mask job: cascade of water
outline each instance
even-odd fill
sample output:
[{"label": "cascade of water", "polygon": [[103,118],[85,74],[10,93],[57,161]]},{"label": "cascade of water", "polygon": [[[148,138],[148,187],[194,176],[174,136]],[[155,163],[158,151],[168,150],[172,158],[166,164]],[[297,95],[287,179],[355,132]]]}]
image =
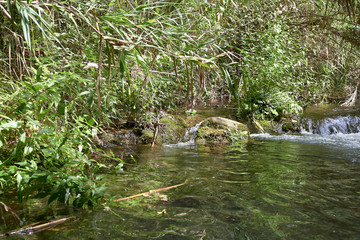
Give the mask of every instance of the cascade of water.
[{"label": "cascade of water", "polygon": [[[251,134],[252,137],[260,139],[296,142],[303,144],[317,144],[325,146],[331,151],[335,149],[337,152],[341,152],[344,156],[352,161],[359,161],[360,151],[360,113],[359,108],[354,109],[340,109],[336,108],[328,111],[329,113],[320,112],[320,114],[310,114],[300,120],[301,134],[282,134],[278,135],[262,134]],[[318,111],[312,111],[316,113]]]},{"label": "cascade of water", "polygon": [[314,134],[327,135],[341,133],[343,134],[358,133],[360,132],[360,117],[356,116],[346,115],[348,116],[340,116],[332,118],[327,118],[319,120],[314,120],[306,118],[301,120],[303,132],[313,133]]},{"label": "cascade of water", "polygon": [[202,122],[199,123],[192,127],[188,129],[187,130],[183,139],[183,141],[189,141],[194,142],[196,137],[197,132]]},{"label": "cascade of water", "polygon": [[197,134],[199,128],[202,122],[199,123],[192,127],[187,129],[185,134],[181,142],[179,142],[175,144],[167,144],[163,146],[170,147],[182,147],[193,146],[195,145],[195,141]]}]

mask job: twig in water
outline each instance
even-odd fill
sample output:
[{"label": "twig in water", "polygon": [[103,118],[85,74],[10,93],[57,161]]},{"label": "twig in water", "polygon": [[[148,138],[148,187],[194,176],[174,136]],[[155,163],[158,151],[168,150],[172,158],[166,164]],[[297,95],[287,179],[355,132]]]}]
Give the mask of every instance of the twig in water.
[{"label": "twig in water", "polygon": [[179,187],[186,184],[187,182],[186,180],[185,182],[180,184],[167,187],[154,190],[153,190],[146,192],[134,195],[127,197],[121,198],[113,201],[116,202],[126,200],[132,199],[137,197],[151,195],[149,194],[156,193],[169,190],[175,188]]},{"label": "twig in water", "polygon": [[152,147],[156,146],[155,145],[155,141],[156,141],[159,129],[159,128],[158,124],[154,124],[155,128],[155,130],[151,146]]},{"label": "twig in water", "polygon": [[0,237],[8,236],[16,234],[24,235],[25,234],[32,234],[36,232],[42,231],[48,229],[57,225],[63,223],[68,220],[73,218],[75,217],[66,217],[68,218],[64,218],[56,220],[46,223],[34,226],[32,226],[26,227],[21,229],[8,232],[2,235],[0,235]]}]

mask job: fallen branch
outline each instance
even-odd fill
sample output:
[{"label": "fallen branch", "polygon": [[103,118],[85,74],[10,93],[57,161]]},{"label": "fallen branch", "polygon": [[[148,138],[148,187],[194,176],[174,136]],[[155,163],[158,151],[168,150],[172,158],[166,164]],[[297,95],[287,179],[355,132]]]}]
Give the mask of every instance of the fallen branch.
[{"label": "fallen branch", "polygon": [[6,212],[10,212],[15,219],[19,221],[19,223],[21,222],[20,218],[16,213],[16,212],[9,207],[4,203],[0,201],[0,206],[1,204]]},{"label": "fallen branch", "polygon": [[11,235],[18,234],[22,235],[29,234],[33,234],[33,233],[45,230],[60,224],[63,223],[68,220],[73,218],[75,217],[66,217],[68,218],[64,218],[56,220],[46,223],[34,226],[26,227],[21,229],[8,232],[4,234],[0,235],[0,237],[10,236]]},{"label": "fallen branch", "polygon": [[261,133],[265,133],[265,131],[261,125],[257,120],[253,119],[253,121],[255,125],[255,126]]},{"label": "fallen branch", "polygon": [[359,82],[356,87],[355,90],[351,95],[348,100],[346,100],[343,104],[342,102],[341,106],[354,106],[356,102],[358,89],[360,82]]},{"label": "fallen branch", "polygon": [[155,127],[155,130],[152,142],[151,147],[153,148],[155,145],[155,141],[156,141],[159,129],[159,127],[157,124]]},{"label": "fallen branch", "polygon": [[150,191],[134,195],[127,197],[121,198],[113,201],[115,202],[127,200],[132,199],[138,197],[144,196],[148,196],[152,194],[160,192],[169,190],[175,188],[179,187],[186,184],[187,182],[186,180],[185,182],[180,184],[167,187],[154,190],[150,190]]}]

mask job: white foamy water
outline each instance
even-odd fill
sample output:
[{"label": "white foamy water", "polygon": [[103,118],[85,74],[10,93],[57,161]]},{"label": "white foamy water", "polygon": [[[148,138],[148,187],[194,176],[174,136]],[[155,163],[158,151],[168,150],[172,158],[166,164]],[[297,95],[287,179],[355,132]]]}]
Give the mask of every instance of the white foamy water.
[{"label": "white foamy water", "polygon": [[346,115],[348,116],[339,116],[331,118],[326,118],[319,120],[314,120],[307,118],[301,120],[303,130],[312,133],[324,135],[334,134],[341,133],[345,134],[350,133],[356,133],[360,132],[360,117],[356,116]]},{"label": "white foamy water", "polygon": [[196,146],[195,141],[197,134],[197,132],[200,126],[201,122],[191,128],[187,129],[187,130],[183,139],[184,140],[175,144],[166,144],[162,145],[165,147],[174,148],[195,148]]},{"label": "white foamy water", "polygon": [[327,149],[331,152],[335,151],[337,155],[341,155],[345,158],[353,162],[360,162],[360,133],[356,133],[344,134],[342,133],[327,135],[314,134],[306,132],[304,132],[301,134],[294,135],[288,134],[279,135],[261,134],[251,134],[252,138],[274,141],[278,141],[281,145],[281,141],[285,141],[303,144],[308,144],[321,145]]},{"label": "white foamy water", "polygon": [[302,130],[300,134],[284,134],[280,135],[260,134],[251,134],[252,137],[260,139],[279,140],[303,143],[312,144],[319,144],[324,145],[333,149],[337,149],[345,152],[350,151],[351,153],[360,155],[360,117],[348,115],[344,116],[326,117],[322,119],[314,120],[310,118],[305,118],[301,120],[301,126]]},{"label": "white foamy water", "polygon": [[360,153],[360,133],[343,134],[341,133],[328,135],[324,135],[307,133],[304,133],[295,135],[289,134],[278,135],[262,134],[251,134],[250,136],[254,138],[262,139],[275,140],[283,140],[287,141],[314,144],[326,144],[335,147],[354,149],[358,149]]}]

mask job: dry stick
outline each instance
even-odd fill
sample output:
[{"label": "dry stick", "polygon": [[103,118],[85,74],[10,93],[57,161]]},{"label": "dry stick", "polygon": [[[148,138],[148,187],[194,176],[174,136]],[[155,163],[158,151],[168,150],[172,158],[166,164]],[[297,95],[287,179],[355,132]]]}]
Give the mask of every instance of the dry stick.
[{"label": "dry stick", "polygon": [[1,5],[0,4],[0,9],[9,20],[12,24],[17,25],[16,22],[12,21],[11,15],[9,14],[5,8]]},{"label": "dry stick", "polygon": [[134,195],[127,197],[121,198],[113,201],[116,202],[126,200],[132,199],[137,197],[150,195],[153,192],[157,193],[160,192],[169,190],[175,188],[179,187],[186,184],[187,183],[187,179],[186,181],[180,184],[167,187],[158,189],[151,191],[146,192]]},{"label": "dry stick", "polygon": [[149,70],[147,71],[141,87],[141,89],[143,89],[144,85],[146,90],[147,81],[148,83],[147,79],[150,71],[153,66],[154,63],[158,54],[158,53],[157,51],[153,58],[149,66]]},{"label": "dry stick", "polygon": [[110,58],[109,56],[110,60],[108,62],[110,63],[108,67],[109,71],[108,69],[109,73],[108,78],[108,86],[110,86],[111,74],[111,69],[112,71],[111,65],[112,67],[111,62],[112,61],[114,61],[115,64],[114,57],[114,49],[110,49],[110,47],[108,47],[108,48],[110,52]]},{"label": "dry stick", "polygon": [[173,60],[175,73],[178,84],[178,90],[180,96],[181,93],[181,83],[178,76],[177,67],[176,60],[175,56],[172,56]]},{"label": "dry stick", "polygon": [[358,82],[354,92],[350,95],[349,99],[348,99],[342,104],[340,105],[343,106],[354,106],[356,101],[358,89],[360,83],[360,79],[359,82]]},{"label": "dry stick", "polygon": [[28,227],[13,231],[8,232],[0,236],[1,237],[17,234],[31,234],[35,232],[42,231],[48,229],[57,225],[63,223],[68,220],[73,218],[75,217],[66,217],[68,218],[64,218],[56,220],[46,223],[35,226],[32,226]]},{"label": "dry stick", "polygon": [[185,100],[186,105],[188,102],[189,95],[190,89],[190,79],[188,66],[186,62],[185,61],[186,76],[187,90]]},{"label": "dry stick", "polygon": [[[4,25],[3,24],[4,29],[10,32],[14,39],[15,43],[16,43],[18,43],[19,46],[21,44],[18,38],[19,37],[21,36],[19,35],[13,31],[9,28]],[[11,77],[11,63],[12,65],[11,60],[12,62],[11,53],[12,55],[11,48],[11,41],[9,41],[9,73]],[[19,65],[19,72],[21,72],[19,60],[19,56],[17,54],[17,60],[16,58],[17,62],[16,60],[18,67]],[[16,76],[18,75],[16,74],[15,69],[13,69]],[[15,44],[15,48],[18,46]],[[20,79],[19,76],[18,78]],[[15,51],[16,53],[16,50]]]},{"label": "dry stick", "polygon": [[102,43],[103,39],[102,35],[100,35],[99,48],[99,52],[98,67],[97,84],[97,97],[98,103],[99,119],[100,123],[102,122],[101,109],[101,94],[100,90],[101,84],[101,59]]},{"label": "dry stick", "polygon": [[156,123],[155,128],[155,130],[152,142],[151,147],[153,148],[155,146],[155,142],[158,134],[159,128],[159,127]]},{"label": "dry stick", "polygon": [[100,28],[98,22],[98,20],[93,10],[90,10],[93,15],[96,22],[96,27],[100,37],[99,43],[99,47],[98,66],[97,83],[96,87],[97,95],[98,106],[99,116],[99,120],[100,124],[102,122],[101,109],[101,94],[100,90],[101,84],[101,60],[102,48],[103,36],[100,32]]},{"label": "dry stick", "polygon": [[190,62],[190,68],[191,80],[191,84],[190,82],[191,86],[190,88],[191,92],[191,101],[192,107],[196,107],[192,105],[196,105],[194,103],[194,88],[193,90],[194,85],[193,64],[194,63]]},{"label": "dry stick", "polygon": [[11,41],[9,41],[9,49],[8,53],[9,57],[9,75],[11,79],[12,64],[11,51],[11,46],[12,48],[11,43]]},{"label": "dry stick", "polygon": [[20,223],[21,221],[19,217],[14,210],[13,210],[4,203],[0,201],[0,205],[1,205],[3,206],[5,211],[8,212],[10,212],[14,218],[18,220]]}]

